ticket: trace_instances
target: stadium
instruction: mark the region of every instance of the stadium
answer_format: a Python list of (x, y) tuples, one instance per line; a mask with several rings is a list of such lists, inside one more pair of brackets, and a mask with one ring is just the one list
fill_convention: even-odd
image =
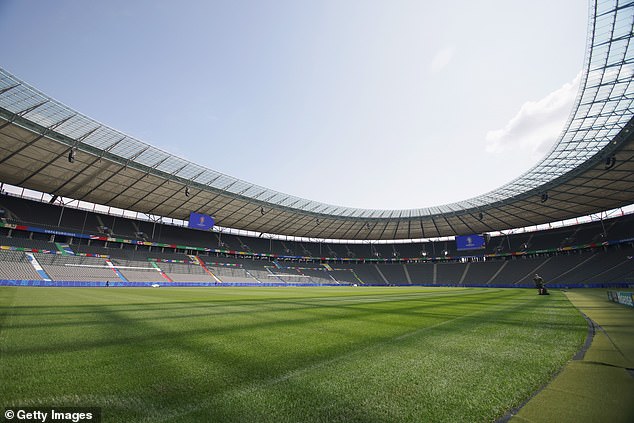
[[(634, 73), (634, 1), (593, 0), (590, 7), (586, 52), (578, 95), (558, 141), (537, 164), (514, 180), (486, 194), (454, 203), (418, 209), (366, 209), (337, 206), (290, 195), (233, 177), (180, 157), (103, 124), (60, 102), (0, 67), (0, 354), (2, 381), (0, 391), (6, 421), (37, 421), (10, 417), (11, 410), (60, 408), (89, 411), (104, 421), (439, 422), (537, 422), (632, 421), (634, 417), (634, 317), (631, 306), (634, 283)], [(536, 295), (537, 274), (544, 280), (548, 295)]]

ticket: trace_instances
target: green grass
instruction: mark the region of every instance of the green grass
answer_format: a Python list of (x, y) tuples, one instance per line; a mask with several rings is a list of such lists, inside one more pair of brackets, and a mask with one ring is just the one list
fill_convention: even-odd
[(586, 333), (586, 322), (561, 293), (553, 291), (551, 296), (537, 296), (534, 290), (509, 289), (395, 288), (140, 288), (0, 288), (0, 407), (45, 405), (102, 407), (105, 422), (157, 421), (172, 422), (393, 422), (482, 422), (494, 420), (521, 403), (548, 380), (582, 346)]
[(634, 368), (634, 310), (626, 306), (607, 301), (606, 289), (573, 289), (565, 294), (572, 304), (594, 321), (598, 325), (592, 343), (582, 359), (569, 363), (546, 388), (533, 398), (510, 422), (515, 423), (535, 422), (539, 421), (565, 423), (601, 422), (620, 423), (634, 423), (634, 379), (628, 369)]

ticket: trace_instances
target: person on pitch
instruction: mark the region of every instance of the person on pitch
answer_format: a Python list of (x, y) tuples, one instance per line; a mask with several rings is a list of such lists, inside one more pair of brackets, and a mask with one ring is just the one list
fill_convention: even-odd
[(538, 274), (536, 273), (533, 279), (533, 280), (538, 291), (538, 295), (549, 295), (547, 290), (545, 286), (543, 278)]

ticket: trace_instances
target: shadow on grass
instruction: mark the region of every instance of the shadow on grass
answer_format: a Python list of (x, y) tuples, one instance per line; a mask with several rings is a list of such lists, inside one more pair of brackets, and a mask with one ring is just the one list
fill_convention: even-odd
[[(249, 384), (245, 385), (232, 394), (224, 394), (219, 398), (214, 397), (180, 410), (174, 410), (168, 421), (200, 421), (204, 420), (223, 421), (348, 421), (356, 422), (405, 421), (421, 421), (415, 413), (410, 411), (411, 419), (402, 419), (390, 415), (390, 408), (394, 399), (387, 395), (383, 404), (374, 404), (380, 407), (370, 407), (357, 400), (353, 401), (345, 396), (334, 395), (331, 391), (318, 389), (310, 384), (297, 382), (295, 377), (306, 373), (295, 370), (287, 377), (266, 378), (255, 381), (255, 388)], [(515, 315), (522, 305), (518, 304), (496, 311), (485, 312), (486, 318), (451, 321), (439, 331), (438, 336), (451, 338), (454, 333), (469, 333), (479, 326), (506, 319), (501, 317)], [(334, 354), (323, 360), (305, 367), (310, 372), (332, 365), (339, 361), (348, 360), (371, 353), (374, 347), (393, 347), (398, 352), (398, 339), (384, 339), (364, 348), (359, 347), (349, 352)], [(449, 348), (441, 354), (459, 361), (469, 361), (474, 360), (469, 345), (463, 345), (460, 350)], [(492, 420), (519, 401), (514, 397), (499, 399), (490, 414), (483, 421)], [(544, 364), (544, 357), (535, 357), (527, 347), (525, 354), (542, 375), (540, 382), (552, 372), (553, 367), (549, 369)], [(520, 389), (526, 397), (538, 384), (532, 382)], [(291, 384), (291, 388), (279, 393), (274, 386)], [(277, 402), (281, 398), (287, 398), (293, 396), (295, 401), (291, 407), (287, 401)], [(491, 362), (495, 364), (497, 356), (495, 350), (490, 350)], [(506, 360), (496, 361), (504, 367)], [(456, 400), (455, 407), (461, 407), (460, 403)], [(232, 387), (225, 392), (229, 393), (236, 387)], [(416, 404), (410, 403), (409, 407), (416, 407)], [(436, 347), (443, 348), (442, 342)], [(423, 335), (422, 331), (416, 335)], [(259, 409), (253, 406), (257, 404)]]
[[(234, 299), (202, 301), (173, 301), (146, 303), (95, 305), (26, 306), (8, 307), (0, 307), (0, 314), (10, 312), (13, 316), (62, 317), (79, 317), (83, 315), (94, 316), (96, 310), (113, 309), (128, 313), (137, 312), (158, 312), (164, 315), (135, 318), (141, 320), (154, 320), (199, 317), (217, 315), (245, 314), (245, 309), (232, 311), (222, 308), (226, 306), (233, 308), (252, 307), (251, 313), (267, 313), (273, 311), (284, 311), (288, 310), (299, 311), (313, 309), (327, 310), (332, 309), (345, 309), (356, 310), (363, 309), (366, 305), (368, 310), (378, 313), (383, 312), (378, 307), (382, 305), (390, 306), (396, 303), (404, 303), (414, 301), (416, 305), (409, 309), (419, 308), (421, 302), (427, 308), (446, 306), (459, 307), (462, 302), (467, 307), (478, 305), (494, 305), (504, 298), (511, 302), (516, 295), (509, 290), (500, 292), (506, 295), (491, 296), (491, 291), (474, 293), (448, 297), (444, 296), (438, 297), (428, 295), (411, 297), (404, 301), (402, 296), (394, 297), (340, 297), (336, 300), (326, 297), (328, 301), (338, 301), (332, 304), (323, 303), (324, 299), (320, 297), (312, 298), (301, 298), (301, 301), (293, 299)], [(84, 320), (68, 322), (50, 322), (46, 325), (52, 327), (80, 324), (99, 324), (100, 320)], [(210, 311), (205, 313), (169, 315), (164, 313), (178, 310), (199, 310)], [(22, 329), (42, 326), (39, 322), (32, 324), (28, 323), (24, 324), (16, 323), (12, 326)], [(342, 304), (342, 302), (356, 302), (356, 304)], [(58, 309), (65, 311), (54, 311)]]
[[(41, 324), (40, 319), (29, 324), (14, 322), (3, 331), (21, 331), (31, 328), (62, 328), (74, 332), (96, 325), (101, 327), (114, 326), (116, 330), (111, 338), (79, 343), (69, 340), (62, 342), (51, 342), (46, 345), (26, 346), (6, 346), (4, 352), (6, 356), (25, 354), (46, 354), (76, 352), (119, 345), (123, 343), (151, 343), (164, 334), (164, 330), (156, 323), (192, 319), (225, 318), (233, 314), (242, 319), (238, 322), (222, 321), (228, 326), (213, 326), (183, 330), (174, 333), (165, 331), (178, 340), (203, 334), (210, 336), (222, 336), (275, 328), (290, 328), (311, 325), (317, 327), (321, 324), (342, 321), (365, 321), (370, 325), (390, 325), (404, 333), (448, 320), (463, 318), (474, 312), (480, 313), (486, 307), (495, 306), (501, 301), (511, 305), (515, 303), (527, 308), (525, 297), (515, 298), (512, 292), (505, 291), (503, 296), (478, 301), (473, 298), (466, 302), (456, 303), (456, 299), (422, 299), (412, 302), (398, 302), (399, 308), (380, 309), (388, 302), (365, 304), (323, 306), (319, 304), (294, 301), (281, 301), (276, 304), (230, 302), (231, 306), (239, 308), (243, 304), (253, 308), (230, 311), (213, 309), (205, 313), (169, 315), (165, 309), (147, 309), (135, 308), (134, 311), (156, 311), (164, 314), (144, 317), (131, 316), (127, 307), (92, 306), (92, 310), (87, 310), (83, 305), (79, 314), (97, 316), (95, 320), (75, 319), (73, 312), (65, 313), (72, 321)], [(534, 296), (530, 301), (537, 317), (550, 309), (561, 308), (557, 303), (568, 301), (564, 299), (549, 298), (549, 302), (545, 304), (543, 298)], [(510, 325), (526, 325), (527, 321), (510, 316), (503, 320), (497, 315), (495, 323)], [(277, 314), (285, 315), (289, 312), (301, 312), (301, 317), (281, 318)], [(115, 313), (121, 318), (115, 321), (106, 317)], [(134, 329), (145, 323), (150, 324), (142, 331)], [(208, 305), (199, 305), (192, 308), (209, 309)], [(564, 323), (548, 322), (553, 327)], [(478, 317), (479, 322), (493, 321)], [(404, 323), (403, 317), (414, 319)]]
[[(240, 421), (246, 412), (230, 404), (224, 406), (217, 399), (235, 390), (251, 392), (280, 384), (299, 374), (357, 356), (370, 355), (375, 347), (411, 342), (430, 331), (438, 331), (445, 336), (473, 331), (477, 327), (490, 324), (507, 324), (519, 328), (527, 324), (517, 311), (534, 312), (538, 316), (547, 307), (560, 308), (559, 299), (552, 297), (546, 303), (543, 298), (518, 295), (516, 291), (503, 291), (492, 296), (491, 292), (449, 298), (413, 298), (397, 303), (400, 307), (381, 309), (396, 300), (388, 300), (359, 304), (323, 304), (287, 299), (269, 304), (268, 300), (225, 302), (231, 306), (252, 308), (251, 311), (238, 310), (220, 314), (230, 317), (247, 314), (256, 318), (269, 313), (302, 311), (303, 317), (280, 319), (270, 315), (267, 321), (239, 322), (239, 326), (217, 327), (197, 327), (185, 330), (161, 327), (158, 323), (164, 319), (187, 318), (201, 318), (196, 314), (138, 318), (125, 306), (80, 306), (77, 321), (70, 326), (74, 330), (82, 330), (81, 317), (87, 314), (99, 316), (100, 339), (79, 343), (71, 338), (54, 345), (7, 346), (2, 364), (8, 365), (13, 357), (33, 356), (35, 364), (41, 354), (60, 354), (81, 351), (98, 351), (101, 363), (111, 363), (113, 372), (98, 387), (90, 383), (80, 389), (87, 394), (100, 395), (109, 389), (117, 389), (130, 396), (143, 398), (150, 408), (140, 412), (116, 404), (104, 411), (125, 420), (133, 420), (149, 415), (168, 416), (175, 410), (183, 415), (183, 421), (200, 416), (226, 417), (226, 421)], [(391, 321), (400, 317), (420, 317), (427, 325), (387, 333), (361, 336), (348, 343), (328, 346), (295, 344), (273, 356), (236, 353), (236, 347), (244, 344), (247, 349), (258, 330), (267, 330), (266, 337), (285, 328), (300, 328), (309, 324), (317, 330), (326, 323), (340, 320), (342, 330), (346, 330), (345, 321), (373, 318), (372, 323), (399, 324)], [(328, 392), (315, 390), (306, 384), (292, 388), (310, 397), (320, 396), (320, 404), (338, 404), (335, 410), (328, 407), (292, 411), (295, 417), (308, 412), (314, 421), (357, 421), (374, 422), (385, 421), (384, 415), (371, 413), (357, 403), (334, 397)], [(157, 303), (147, 309), (134, 304), (133, 312), (159, 311), (166, 303)], [(257, 416), (273, 421), (278, 417), (272, 409), (268, 415), (265, 407)], [(191, 303), (172, 302), (178, 310), (193, 308)], [(209, 304), (195, 302), (195, 308), (206, 310)], [(73, 369), (69, 368), (61, 378), (72, 377)], [(428, 328), (430, 316), (438, 323)], [(218, 313), (204, 313), (205, 317), (214, 318)], [(224, 344), (222, 339), (232, 340), (232, 345)], [(329, 332), (324, 330), (319, 336), (328, 336)], [(375, 321), (383, 315), (383, 322)], [(73, 316), (72, 311), (63, 314)], [(406, 339), (401, 336), (411, 333)], [(334, 316), (330, 312), (342, 313)], [(56, 391), (51, 394), (65, 394)]]
[[(203, 309), (207, 312), (172, 315), (168, 314), (174, 309), (150, 308), (143, 309), (135, 306), (134, 312), (157, 312), (162, 314), (143, 317), (131, 316), (128, 307), (92, 306), (81, 306), (77, 317), (71, 310), (63, 314), (71, 321), (41, 323), (37, 315), (28, 315), (23, 317), (33, 317), (35, 321), (28, 323), (12, 322), (11, 326), (5, 327), (6, 331), (23, 331), (30, 328), (61, 328), (73, 332), (96, 325), (101, 327), (113, 325), (118, 329), (111, 339), (78, 343), (70, 341), (63, 343), (52, 342), (44, 346), (35, 346), (7, 347), (3, 353), (10, 355), (65, 352), (80, 351), (111, 346), (124, 342), (152, 342), (157, 334), (151, 330), (144, 330), (142, 336), (133, 328), (144, 323), (151, 323), (150, 328), (158, 328), (157, 322), (166, 321), (226, 317), (233, 315), (242, 319), (249, 317), (249, 322), (240, 321), (235, 327), (230, 320), (222, 327), (214, 326), (198, 329), (183, 330), (174, 335), (181, 339), (207, 332), (216, 336), (276, 327), (300, 327), (307, 324), (317, 325), (324, 322), (355, 320), (366, 321), (373, 324), (384, 324), (402, 327), (401, 317), (442, 320), (457, 318), (481, 308), (498, 304), (499, 301), (514, 302), (513, 293), (508, 291), (502, 296), (481, 300), (469, 299), (466, 304), (462, 301), (457, 303), (455, 298), (441, 299), (422, 298), (415, 301), (397, 302), (398, 308), (380, 309), (380, 305), (390, 305), (388, 301), (351, 305), (332, 305), (324, 306), (318, 303), (310, 303), (295, 301), (281, 301), (276, 303), (228, 302), (232, 307), (239, 310), (230, 311), (205, 304), (187, 307), (180, 306), (176, 309)], [(302, 312), (301, 317), (279, 318), (277, 314), (283, 314)], [(118, 320), (108, 319), (114, 313), (122, 317)], [(89, 320), (80, 318), (87, 315), (97, 317)], [(250, 310), (239, 309), (247, 305)]]
[[(397, 292), (387, 293), (354, 294), (339, 296), (329, 295), (312, 297), (295, 295), (291, 296), (272, 295), (245, 299), (243, 294), (238, 298), (226, 295), (222, 296), (224, 290), (233, 288), (210, 288), (204, 292), (210, 295), (219, 294), (219, 296), (211, 296), (203, 300), (186, 299), (177, 301), (172, 300), (158, 301), (149, 301), (122, 303), (121, 295), (128, 297), (133, 293), (132, 297), (153, 298), (162, 298), (156, 294), (152, 295), (142, 295), (138, 293), (158, 293), (164, 294), (169, 288), (158, 291), (153, 291), (149, 288), (114, 288), (110, 289), (88, 288), (68, 288), (68, 292), (98, 292), (102, 295), (112, 296), (119, 301), (115, 303), (98, 304), (104, 307), (127, 307), (140, 306), (139, 310), (130, 307), (130, 311), (144, 310), (149, 306), (161, 307), (165, 305), (176, 306), (177, 304), (181, 308), (192, 308), (192, 304), (210, 305), (215, 306), (219, 304), (237, 304), (241, 305), (266, 303), (270, 304), (285, 303), (318, 301), (321, 305), (331, 301), (337, 303), (344, 301), (359, 301), (394, 302), (409, 298), (417, 300), (423, 298), (446, 297), (453, 298), (461, 295), (488, 296), (493, 292), (499, 292), (499, 290), (485, 289), (478, 290), (472, 289), (456, 289), (445, 291), (420, 292), (409, 294), (405, 294)], [(64, 312), (46, 311), (41, 310), (61, 308), (62, 305), (30, 305), (26, 306), (16, 306), (15, 309), (26, 312), (32, 311), (40, 315), (50, 315), (65, 314)], [(63, 305), (63, 307), (72, 307), (78, 310), (85, 308), (93, 308), (96, 304), (81, 304)], [(168, 291), (168, 296), (175, 292), (186, 291), (188, 288), (177, 288)], [(284, 288), (280, 288), (267, 292), (284, 293)], [(248, 288), (235, 288), (236, 291), (243, 291), (250, 292)], [(101, 300), (108, 297), (98, 297), (92, 296), (92, 300)], [(269, 288), (254, 288), (260, 292)], [(61, 291), (65, 288), (52, 288), (56, 291)], [(20, 289), (37, 289), (42, 290), (47, 288), (29, 288)], [(12, 287), (14, 291), (20, 288)]]

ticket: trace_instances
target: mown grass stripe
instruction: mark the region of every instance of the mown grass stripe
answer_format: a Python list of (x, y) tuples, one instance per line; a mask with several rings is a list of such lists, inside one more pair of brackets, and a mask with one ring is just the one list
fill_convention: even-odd
[[(404, 340), (413, 336), (419, 335), (426, 331), (436, 329), (442, 326), (453, 323), (461, 319), (471, 317), (491, 311), (489, 310), (477, 310), (461, 316), (451, 318), (442, 322), (428, 326), (420, 328), (388, 340), (383, 340), (358, 350), (352, 351), (330, 359), (315, 363), (311, 365), (293, 370), (283, 375), (245, 387), (239, 387), (233, 391), (228, 391), (221, 396), (223, 400), (228, 400), (230, 397), (250, 395), (256, 390), (264, 388), (284, 382), (309, 372), (316, 371), (322, 368), (341, 361), (353, 359), (355, 356), (363, 354), (373, 349)], [(169, 421), (178, 417), (182, 417), (207, 407), (211, 401), (207, 401), (195, 405), (191, 405), (180, 410), (173, 410), (168, 415), (158, 419), (158, 421)], [(516, 309), (527, 303), (528, 301), (510, 306), (498, 306), (501, 310), (508, 309)], [(150, 422), (150, 418), (143, 420)]]
[[(341, 421), (490, 421), (521, 400), (575, 351), (578, 338), (579, 317), (562, 296), (537, 297), (532, 290), (424, 288), (341, 288), (333, 289), (240, 288), (204, 289), (19, 289), (5, 329), (7, 346), (0, 363), (5, 384), (0, 388), (4, 404), (36, 403), (41, 400), (61, 401), (68, 405), (103, 405), (105, 421)], [(534, 344), (535, 336), (546, 338), (539, 346)], [(473, 385), (489, 396), (473, 393)], [(531, 348), (543, 357), (537, 361)], [(454, 411), (458, 400), (464, 404)], [(536, 360), (542, 368), (534, 369)]]

